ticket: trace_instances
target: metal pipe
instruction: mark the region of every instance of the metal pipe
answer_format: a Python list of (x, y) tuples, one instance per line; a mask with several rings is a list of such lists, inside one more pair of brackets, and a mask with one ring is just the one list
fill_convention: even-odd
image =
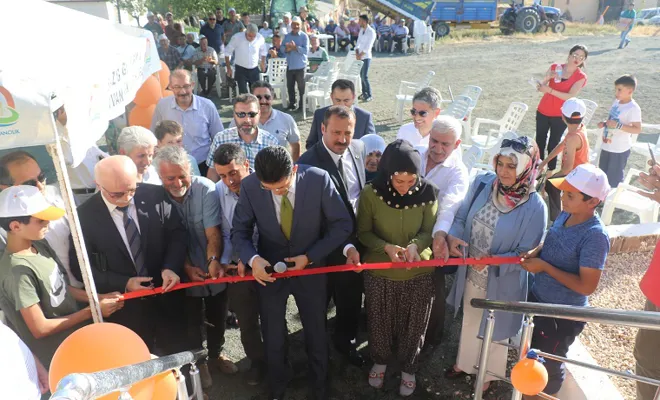
[(569, 320), (627, 326), (652, 330), (660, 330), (660, 313), (656, 312), (642, 311), (632, 311), (612, 309), (605, 309), (589, 307), (583, 307), (560, 305), (523, 302), (510, 302), (496, 301), (481, 299), (472, 299), (471, 304), (474, 308), (516, 313), (565, 319)]
[(484, 338), (482, 342), (479, 364), (475, 386), (475, 393), (474, 400), (482, 400), (482, 389), (485, 379), (487, 371), (487, 366), (489, 355), (489, 350), (491, 343), (494, 329), (495, 319), (493, 310), (489, 310), (484, 333)]
[(539, 356), (561, 362), (573, 364), (586, 368), (591, 369), (622, 378), (635, 380), (644, 383), (656, 386), (660, 386), (660, 380), (653, 379), (634, 374), (617, 371), (601, 367), (600, 366), (582, 362), (547, 353), (534, 349), (534, 350)]
[[(516, 345), (504, 342), (495, 341), (490, 344), (495, 345), (506, 347), (510, 349), (513, 349), (517, 351), (519, 350), (519, 346), (516, 346)], [(483, 336), (480, 335), (476, 337), (478, 338), (476, 339), (483, 340)]]
[(138, 382), (168, 370), (174, 369), (193, 362), (206, 355), (206, 350), (183, 352), (150, 360), (140, 363), (93, 373), (76, 373), (65, 376), (58, 384), (55, 393), (51, 396), (51, 400), (86, 400), (95, 398), (129, 387)]
[(203, 393), (201, 381), (200, 371), (196, 366), (194, 362), (193, 362), (190, 369), (189, 373), (192, 384), (192, 390), (195, 400), (203, 400)]
[[(533, 319), (533, 315), (525, 315), (522, 328), (519, 351), (519, 361), (527, 357), (527, 351), (531, 348), (531, 343), (534, 326)], [(511, 400), (522, 400), (522, 393), (520, 392), (514, 387), (512, 393)]]
[(180, 400), (188, 400), (189, 398), (185, 379), (185, 375), (179, 370), (181, 369), (176, 369), (175, 372), (177, 384), (177, 398)]

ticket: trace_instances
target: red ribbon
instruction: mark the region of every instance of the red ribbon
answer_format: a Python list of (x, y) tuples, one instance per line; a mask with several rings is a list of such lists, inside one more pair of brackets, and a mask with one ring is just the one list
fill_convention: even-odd
[[(344, 265), (312, 268), (271, 274), (275, 278), (287, 278), (310, 275), (361, 270), (378, 270), (396, 268), (442, 267), (447, 266), (470, 265), (487, 265), (520, 264), (520, 257), (489, 257), (480, 259), (470, 258), (451, 258), (447, 261), (441, 260), (428, 260), (416, 262), (400, 262), (368, 263), (362, 264), (358, 267), (354, 265)], [(233, 283), (256, 280), (251, 274), (244, 277), (236, 276), (230, 276), (196, 282), (179, 283), (167, 292), (194, 287), (224, 283)], [(153, 289), (147, 289), (124, 293), (123, 295), (124, 300), (139, 298), (162, 293), (162, 287), (157, 287)]]

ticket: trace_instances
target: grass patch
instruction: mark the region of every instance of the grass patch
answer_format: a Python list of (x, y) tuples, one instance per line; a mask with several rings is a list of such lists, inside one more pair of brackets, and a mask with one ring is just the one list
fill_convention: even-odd
[[(485, 29), (452, 28), (449, 35), (438, 39), (441, 43), (461, 43), (478, 41), (486, 39), (502, 38), (507, 37), (501, 33), (495, 23), (491, 28)], [(566, 22), (566, 31), (561, 35), (566, 37), (575, 36), (589, 36), (612, 35), (621, 34), (614, 24), (606, 24), (602, 25), (589, 23), (574, 23)], [(636, 26), (631, 33), (632, 36), (652, 36), (660, 34), (660, 27), (650, 26)], [(550, 32), (533, 34), (517, 33), (507, 36), (522, 39), (550, 39), (558, 37), (558, 34)]]

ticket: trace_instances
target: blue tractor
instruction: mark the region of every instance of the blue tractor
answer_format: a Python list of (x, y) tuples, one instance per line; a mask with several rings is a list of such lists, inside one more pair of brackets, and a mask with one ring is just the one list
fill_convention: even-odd
[(537, 3), (531, 6), (527, 6), (511, 3), (510, 7), (504, 12), (500, 18), (500, 29), (503, 34), (512, 34), (515, 32), (532, 33), (543, 32), (550, 30), (555, 33), (563, 33), (567, 27), (562, 19), (562, 14), (560, 9), (554, 7), (544, 6)]

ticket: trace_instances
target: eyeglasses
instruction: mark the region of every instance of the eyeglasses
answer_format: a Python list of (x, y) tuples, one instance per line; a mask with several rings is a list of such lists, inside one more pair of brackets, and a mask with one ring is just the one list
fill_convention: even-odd
[(136, 189), (130, 189), (124, 192), (111, 192), (104, 188), (105, 187), (100, 186), (102, 190), (106, 192), (111, 198), (116, 199), (120, 199), (124, 197), (128, 194), (129, 196), (133, 196), (136, 192)]
[(239, 118), (244, 118), (248, 117), (250, 118), (254, 118), (260, 113), (256, 112), (235, 112), (235, 115)]
[(217, 19), (215, 18), (208, 18), (209, 21), (214, 21)]
[(287, 192), (291, 186), (293, 181), (293, 177), (294, 173), (292, 172), (287, 181), (282, 187), (276, 188), (268, 188), (263, 185), (260, 181), (260, 185), (261, 189), (273, 192), (279, 195), (283, 194)]
[(411, 110), (410, 108), (410, 113), (413, 117), (417, 115), (418, 115), (424, 118), (425, 117), (430, 113), (429, 111), (425, 111), (423, 110), (419, 111), (414, 108), (412, 108)]
[(188, 90), (192, 88), (193, 86), (193, 84), (185, 84), (187, 85), (179, 86), (173, 86), (170, 88), (174, 91)]
[(572, 54), (569, 56), (578, 61), (583, 61), (587, 58), (586, 57), (578, 55), (579, 54)]
[(268, 95), (256, 95), (256, 97), (260, 100), (264, 99), (267, 100), (271, 100), (272, 96), (267, 94)]
[(25, 185), (37, 187), (39, 185), (37, 184), (46, 185), (47, 178), (45, 174), (41, 172), (36, 179), (33, 179), (23, 182), (22, 185)]

